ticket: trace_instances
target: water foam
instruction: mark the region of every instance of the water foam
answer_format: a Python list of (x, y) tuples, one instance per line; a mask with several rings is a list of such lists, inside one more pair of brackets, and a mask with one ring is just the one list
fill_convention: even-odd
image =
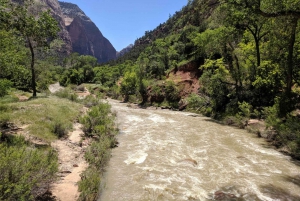
[(151, 116), (147, 118), (149, 119), (156, 123), (166, 123), (166, 122), (170, 123), (174, 123), (177, 122), (171, 119), (167, 119), (159, 115), (153, 114), (151, 115), (149, 115)]
[(124, 161), (127, 165), (132, 164), (141, 164), (145, 161), (148, 156), (148, 154), (142, 151), (140, 151), (140, 152), (129, 155), (127, 160)]

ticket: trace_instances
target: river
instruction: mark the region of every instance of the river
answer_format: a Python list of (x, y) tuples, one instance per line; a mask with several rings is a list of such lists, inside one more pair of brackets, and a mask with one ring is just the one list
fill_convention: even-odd
[(185, 112), (162, 110), (133, 108), (114, 100), (109, 100), (113, 111), (117, 112), (117, 123), (121, 133), (118, 137), (119, 146), (112, 151), (112, 157), (106, 172), (101, 201), (135, 201), (158, 200), (164, 201), (171, 200), (181, 201), (188, 200), (238, 200), (289, 201), (300, 200), (300, 165), (289, 157), (273, 149), (262, 139), (243, 130), (219, 124), (209, 118)]

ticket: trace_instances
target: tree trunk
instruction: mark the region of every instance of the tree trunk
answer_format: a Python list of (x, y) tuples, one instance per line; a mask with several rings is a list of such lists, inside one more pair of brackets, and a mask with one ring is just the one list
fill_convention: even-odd
[(129, 95), (127, 94), (125, 94), (123, 102), (126, 103), (129, 101)]
[(260, 53), (259, 40), (260, 42), (259, 33), (259, 29), (256, 25), (255, 28), (254, 26), (255, 30), (252, 30), (250, 26), (247, 26), (248, 31), (249, 30), (253, 37), (255, 42), (256, 56), (256, 61), (257, 59), (256, 66), (255, 65), (252, 73), (251, 76), (251, 82), (254, 82), (256, 75), (257, 68), (259, 67), (261, 62)]
[(298, 18), (294, 17), (292, 20), (291, 24), (292, 26), (291, 36), (289, 42), (288, 53), (287, 66), (286, 83), (286, 94), (289, 96), (291, 92), (293, 83), (293, 77), (292, 79), (293, 71), (293, 59), (294, 47), (296, 39), (296, 31), (298, 22)]
[(257, 65), (254, 70), (254, 78), (256, 75), (256, 70), (259, 66), (260, 68), (261, 63), (260, 50), (259, 44), (259, 40), (255, 35), (255, 39), (256, 53), (257, 61)]
[(36, 87), (35, 74), (35, 70), (34, 66), (35, 62), (35, 56), (33, 47), (31, 42), (29, 38), (27, 38), (31, 54), (31, 69), (32, 79), (32, 83), (33, 97), (36, 97), (37, 95)]

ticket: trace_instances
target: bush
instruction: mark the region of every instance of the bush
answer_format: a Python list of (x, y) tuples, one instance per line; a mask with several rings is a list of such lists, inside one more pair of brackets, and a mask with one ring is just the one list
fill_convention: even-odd
[(52, 149), (48, 150), (40, 150), (32, 147), (28, 147), (25, 142), (24, 138), (13, 138), (15, 139), (10, 139), (5, 142), (0, 143), (0, 178), (1, 182), (0, 187), (0, 200), (35, 200), (35, 198), (46, 191), (50, 183), (53, 179), (58, 169), (57, 156), (56, 152)]
[(266, 120), (267, 125), (275, 130), (277, 134), (276, 137), (276, 146), (285, 146), (293, 157), (299, 159), (300, 159), (300, 118), (291, 114), (287, 114), (286, 117), (282, 118), (280, 114), (280, 105), (279, 101), (276, 101), (275, 105), (271, 107), (265, 108), (264, 113)]
[(169, 102), (173, 102), (178, 101), (180, 100), (179, 91), (174, 82), (172, 81), (167, 81), (165, 89), (166, 98)]
[(250, 118), (251, 114), (253, 109), (252, 110), (252, 105), (251, 105), (248, 103), (244, 101), (242, 103), (238, 102), (238, 106), (240, 113), (239, 111), (239, 115), (249, 118)]
[(64, 90), (60, 90), (53, 95), (56, 95), (57, 97), (64, 98), (68, 99), (72, 101), (77, 101), (78, 97), (78, 95), (73, 91), (69, 89), (62, 89)]
[(0, 79), (0, 97), (2, 97), (8, 94), (8, 91), (12, 85), (12, 82), (8, 81), (10, 80), (4, 79)]
[(90, 108), (99, 104), (100, 102), (98, 101), (100, 100), (91, 95), (86, 96), (83, 100), (82, 98), (81, 102), (87, 107)]
[(68, 133), (68, 132), (71, 128), (72, 124), (71, 126), (68, 122), (64, 122), (56, 120), (53, 122), (52, 123), (52, 132), (58, 136), (58, 138), (60, 138), (65, 137)]
[(85, 156), (86, 161), (89, 163), (89, 167), (81, 174), (81, 181), (78, 183), (80, 194), (79, 200), (86, 201), (92, 201), (97, 200), (99, 193), (99, 189), (102, 175), (105, 167), (110, 157), (110, 149), (115, 147), (116, 143), (115, 134), (116, 134), (116, 130), (114, 126), (114, 115), (112, 115), (110, 109), (110, 105), (103, 103), (99, 103), (99, 105), (92, 107), (89, 112), (85, 116), (80, 119), (80, 121), (83, 125), (83, 129), (85, 133), (85, 135), (89, 136), (94, 137), (95, 140), (86, 151)]
[(106, 165), (110, 157), (111, 140), (115, 140), (107, 137), (103, 137), (101, 140), (93, 142), (90, 146), (85, 154), (85, 158), (87, 162), (91, 165), (96, 167), (100, 170), (104, 170), (104, 168)]
[(115, 86), (111, 87), (107, 94), (109, 96), (114, 99), (119, 99), (121, 96), (120, 89), (117, 85), (113, 85)]
[(114, 119), (110, 113), (110, 105), (105, 103), (100, 103), (99, 105), (92, 107), (88, 113), (88, 114), (81, 118), (80, 117), (80, 121), (83, 125), (83, 130), (87, 136), (92, 136), (96, 137), (101, 138), (102, 135), (107, 135), (109, 136), (113, 134), (113, 135), (115, 134), (111, 132), (114, 126)]
[(9, 107), (5, 104), (1, 104), (0, 102), (0, 129), (6, 126), (10, 119), (10, 117), (8, 111), (10, 111), (10, 107)]
[(78, 188), (79, 192), (81, 192), (80, 196), (78, 200), (81, 201), (93, 201), (97, 200), (99, 188), (101, 182), (101, 178), (100, 177), (99, 172), (96, 167), (90, 167), (84, 171), (81, 175), (81, 180), (78, 184)]
[(0, 129), (6, 126), (10, 119), (10, 117), (8, 113), (2, 113), (1, 111), (0, 116)]
[(209, 101), (204, 97), (202, 97), (196, 94), (193, 93), (189, 95), (187, 99), (188, 104), (187, 105), (187, 109), (194, 111), (199, 111), (202, 110), (200, 109), (209, 105)]

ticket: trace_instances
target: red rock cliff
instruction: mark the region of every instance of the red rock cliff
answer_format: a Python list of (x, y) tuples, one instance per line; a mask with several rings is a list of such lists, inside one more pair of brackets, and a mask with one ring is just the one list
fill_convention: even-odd
[(77, 5), (69, 3), (63, 2), (59, 2), (61, 8), (63, 13), (65, 25), (68, 31), (72, 42), (72, 46), (73, 52), (77, 52), (83, 55), (91, 55), (97, 58), (99, 63), (103, 63), (116, 58), (116, 50), (109, 41), (102, 34), (95, 24), (85, 14)]

